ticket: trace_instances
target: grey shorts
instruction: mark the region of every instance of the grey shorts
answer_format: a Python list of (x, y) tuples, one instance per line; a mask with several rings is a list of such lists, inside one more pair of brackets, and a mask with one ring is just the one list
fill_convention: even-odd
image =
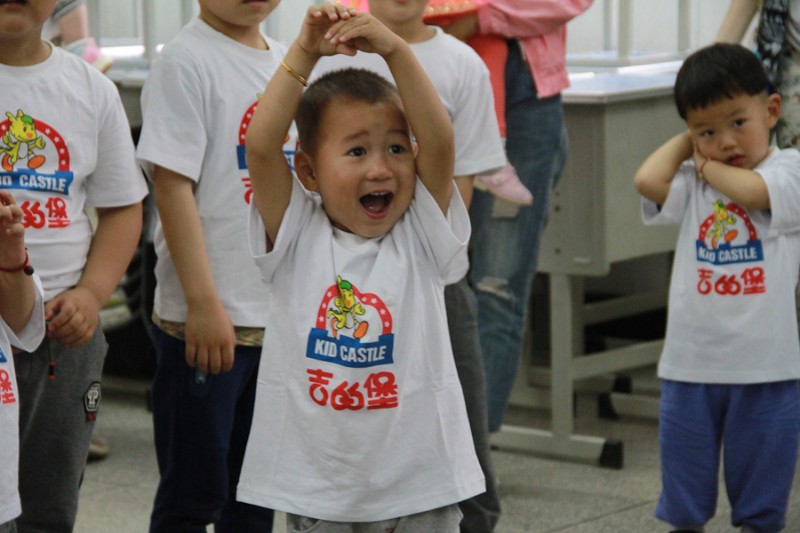
[(399, 518), (375, 522), (361, 522), (357, 523), (345, 522), (334, 522), (316, 519), (287, 513), (287, 532), (292, 533), (432, 533), (458, 533), (462, 514), (457, 504), (451, 505), (420, 513)]

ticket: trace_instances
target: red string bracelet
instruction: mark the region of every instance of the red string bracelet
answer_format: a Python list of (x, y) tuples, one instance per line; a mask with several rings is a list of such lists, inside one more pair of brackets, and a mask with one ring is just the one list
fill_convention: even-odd
[(713, 160), (710, 158), (706, 158), (697, 170), (699, 176), (701, 180), (702, 181), (706, 181), (705, 178), (703, 171), (707, 163)]
[(14, 273), (22, 271), (29, 276), (34, 273), (34, 268), (30, 265), (28, 253), (26, 248), (25, 253), (25, 260), (23, 264), (18, 268), (10, 269), (0, 268), (0, 272), (9, 273)]

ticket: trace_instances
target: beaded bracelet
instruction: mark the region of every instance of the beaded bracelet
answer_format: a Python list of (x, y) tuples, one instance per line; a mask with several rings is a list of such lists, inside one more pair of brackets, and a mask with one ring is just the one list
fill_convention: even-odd
[(25, 253), (25, 260), (23, 264), (18, 268), (10, 269), (0, 268), (0, 272), (9, 273), (14, 273), (22, 271), (29, 276), (34, 273), (34, 268), (30, 265), (28, 253), (26, 248)]
[(281, 59), (281, 65), (287, 72), (304, 86), (304, 87), (308, 87), (308, 82), (306, 78), (301, 75), (296, 71), (289, 66)]

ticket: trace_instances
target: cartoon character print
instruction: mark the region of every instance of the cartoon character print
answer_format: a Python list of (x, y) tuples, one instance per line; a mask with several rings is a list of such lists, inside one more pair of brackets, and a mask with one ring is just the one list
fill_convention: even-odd
[(717, 199), (711, 206), (712, 212), (701, 223), (696, 243), (696, 258), (698, 262), (705, 263), (721, 268), (697, 266), (697, 292), (702, 295), (716, 294), (729, 296), (762, 294), (766, 292), (766, 280), (764, 268), (758, 264), (764, 261), (763, 245), (756, 228), (745, 209), (732, 202), (725, 203), (722, 199)]
[(716, 249), (721, 241), (728, 243), (732, 242), (738, 234), (737, 230), (731, 228), (736, 225), (737, 219), (727, 208), (724, 202), (719, 198), (714, 204), (715, 217), (713, 224), (713, 228), (709, 233), (711, 240), (711, 248)]
[(383, 301), (376, 293), (361, 293), (352, 282), (339, 275), (335, 283), (326, 290), (317, 311), (316, 322), (309, 335), (307, 350), (307, 357), (348, 367), (361, 368), (392, 363), (393, 341), (393, 321), (391, 313)]
[(718, 265), (748, 262), (757, 262), (763, 260), (763, 247), (756, 228), (745, 209), (732, 202), (725, 203), (722, 199), (717, 199), (712, 205), (713, 212), (704, 219), (700, 226), (696, 244), (697, 250), (697, 260)]
[(364, 320), (359, 320), (359, 317), (364, 315), (366, 311), (361, 303), (356, 300), (352, 285), (349, 281), (341, 279), (341, 276), (337, 276), (337, 284), (339, 296), (335, 298), (334, 303), (335, 308), (329, 310), (327, 314), (331, 319), (332, 332), (334, 337), (338, 337), (339, 331), (344, 329), (352, 331), (350, 336), (357, 339), (364, 337), (370, 324)]
[(321, 407), (329, 407), (336, 411), (353, 411), (397, 408), (399, 404), (399, 392), (400, 384), (395, 374), (393, 353), (394, 339), (392, 314), (378, 294), (360, 292), (354, 283), (338, 275), (336, 283), (327, 288), (317, 310), (315, 325), (310, 332), (306, 351), (307, 363), (306, 368), (309, 399)]
[(0, 188), (18, 190), (20, 195), (20, 207), (24, 212), (23, 224), (29, 229), (54, 228), (67, 228), (71, 223), (67, 201), (75, 175), (70, 169), (70, 150), (64, 137), (54, 128), (39, 118), (35, 119), (22, 109), (18, 109), (15, 115), (7, 110), (0, 121)]
[(34, 119), (19, 109), (16, 116), (9, 112), (5, 112), (10, 122), (10, 126), (4, 133), (1, 140), (4, 146), (0, 146), (1, 162), (3, 169), (8, 172), (13, 171), (19, 160), (26, 161), (28, 169), (36, 169), (42, 166), (46, 160), (44, 156), (36, 153), (36, 150), (42, 150), (47, 146), (44, 138), (38, 134)]

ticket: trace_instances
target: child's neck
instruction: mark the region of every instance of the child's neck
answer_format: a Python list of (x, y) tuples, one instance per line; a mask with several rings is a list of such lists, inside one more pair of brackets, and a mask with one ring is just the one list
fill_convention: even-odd
[(422, 20), (409, 23), (392, 24), (384, 22), (385, 25), (405, 41), (410, 44), (418, 43), (430, 40), (436, 35), (436, 30), (431, 26), (426, 25)]
[(0, 41), (0, 64), (17, 67), (32, 66), (40, 63), (46, 60), (51, 54), (51, 45), (44, 41), (37, 35), (35, 39), (22, 39), (7, 41), (6, 40)]
[(210, 26), (224, 35), (232, 39), (245, 46), (259, 50), (268, 50), (269, 48), (261, 33), (258, 25), (254, 26), (237, 26), (231, 25), (213, 17), (205, 16), (201, 13), (200, 18)]

